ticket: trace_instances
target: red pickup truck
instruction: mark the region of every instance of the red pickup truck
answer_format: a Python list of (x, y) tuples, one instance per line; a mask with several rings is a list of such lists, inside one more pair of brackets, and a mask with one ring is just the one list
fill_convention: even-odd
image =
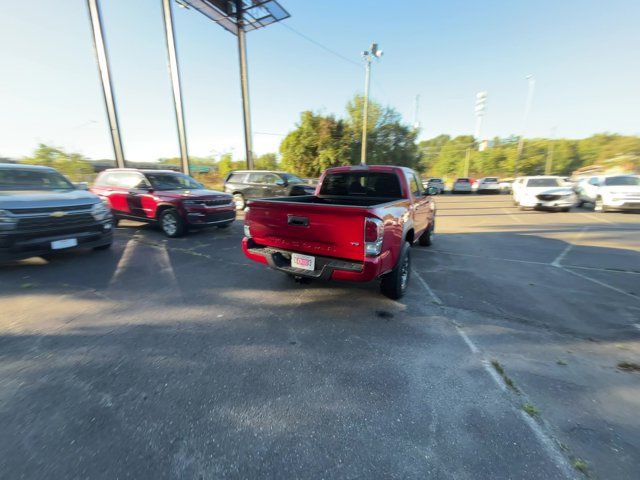
[(405, 293), (410, 277), (410, 246), (416, 242), (424, 246), (431, 245), (434, 231), (436, 210), (431, 191), (424, 192), (417, 174), (409, 168), (392, 166), (354, 166), (331, 168), (323, 173), (314, 195), (253, 200), (248, 203), (244, 226), (243, 251), (248, 258), (284, 272), (297, 279), (313, 278), (365, 282), (380, 278), (382, 293), (397, 300)]

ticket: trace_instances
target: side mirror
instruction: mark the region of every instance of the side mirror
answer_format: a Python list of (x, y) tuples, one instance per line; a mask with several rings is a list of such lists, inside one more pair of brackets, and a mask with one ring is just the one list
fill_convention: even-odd
[(285, 180), (284, 179), (280, 179), (275, 182), (275, 184), (278, 186), (286, 186), (287, 184)]
[(436, 187), (430, 186), (427, 189), (427, 195), (432, 196), (432, 195), (436, 195), (438, 194), (438, 190)]
[(76, 182), (72, 184), (74, 185), (74, 187), (78, 190), (89, 190), (89, 186), (87, 182)]

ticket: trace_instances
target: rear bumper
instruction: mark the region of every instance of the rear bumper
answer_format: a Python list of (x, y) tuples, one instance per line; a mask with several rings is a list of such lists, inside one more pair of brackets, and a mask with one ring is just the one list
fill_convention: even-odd
[[(27, 234), (18, 231), (6, 232), (0, 232), (0, 263), (15, 260), (81, 248), (92, 248), (110, 244), (113, 238), (113, 220), (109, 220), (84, 228), (79, 231), (70, 231), (62, 232), (49, 231), (38, 234), (31, 232)], [(66, 249), (55, 250), (51, 248), (51, 242), (69, 239), (77, 239), (77, 246)]]
[(242, 241), (242, 248), (245, 255), (249, 259), (266, 265), (273, 269), (281, 271), (291, 275), (317, 279), (362, 282), (369, 282), (379, 277), (381, 273), (380, 257), (367, 258), (362, 262), (325, 257), (315, 256), (316, 262), (316, 267), (314, 271), (309, 271), (291, 267), (290, 263), (291, 251), (257, 245), (252, 239), (245, 237)]
[(608, 201), (605, 205), (608, 209), (623, 210), (640, 210), (640, 199), (615, 199)]

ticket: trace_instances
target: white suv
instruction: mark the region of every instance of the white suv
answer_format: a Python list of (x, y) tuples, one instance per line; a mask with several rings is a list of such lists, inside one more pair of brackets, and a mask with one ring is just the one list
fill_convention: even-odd
[(553, 176), (533, 176), (531, 177), (520, 177), (513, 183), (513, 195), (514, 203), (522, 209), (533, 208), (540, 208), (567, 211), (576, 204), (577, 198), (572, 189), (566, 185), (562, 178)]
[(640, 209), (640, 176), (628, 174), (626, 175), (612, 175), (596, 176), (580, 180), (576, 187), (576, 191), (578, 195), (578, 204), (590, 203), (594, 205), (594, 210), (602, 212), (613, 210), (623, 210)]

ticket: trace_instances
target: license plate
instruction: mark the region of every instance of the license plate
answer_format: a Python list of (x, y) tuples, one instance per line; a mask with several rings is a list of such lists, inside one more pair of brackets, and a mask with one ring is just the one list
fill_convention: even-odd
[(51, 243), (51, 248), (55, 250), (69, 248), (74, 247), (78, 245), (77, 239), (75, 238), (70, 238), (72, 239), (68, 239), (53, 241)]
[(310, 271), (314, 271), (315, 267), (315, 257), (306, 255), (296, 254), (298, 253), (293, 253), (291, 259), (291, 267)]

